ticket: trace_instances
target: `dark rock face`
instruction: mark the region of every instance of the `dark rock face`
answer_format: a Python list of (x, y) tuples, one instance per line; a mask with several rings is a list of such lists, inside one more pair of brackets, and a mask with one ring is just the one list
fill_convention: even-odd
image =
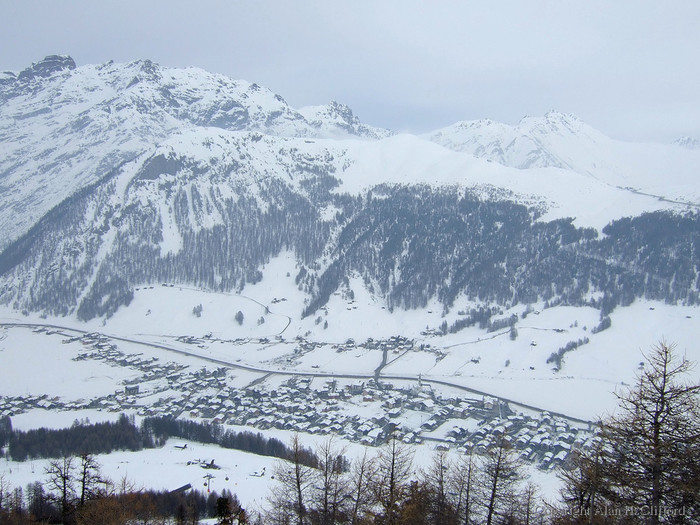
[(58, 72), (66, 70), (72, 70), (76, 68), (75, 62), (70, 56), (62, 55), (49, 55), (42, 60), (32, 65), (18, 74), (18, 80), (30, 80), (38, 77), (43, 78), (48, 77)]
[(5, 72), (0, 73), (0, 85), (10, 84), (16, 81), (16, 76), (13, 72), (7, 71)]

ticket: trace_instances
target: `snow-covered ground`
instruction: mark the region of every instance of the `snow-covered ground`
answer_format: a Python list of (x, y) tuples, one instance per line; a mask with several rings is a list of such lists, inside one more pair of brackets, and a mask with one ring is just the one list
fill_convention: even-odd
[[(96, 456), (103, 475), (118, 486), (123, 479), (130, 481), (138, 489), (173, 490), (188, 484), (201, 491), (206, 491), (204, 475), (211, 474), (215, 477), (210, 480), (210, 488), (219, 492), (225, 488), (236, 494), (246, 509), (261, 509), (265, 506), (275, 465), (279, 461), (275, 458), (222, 448), (212, 445), (188, 442), (185, 451), (175, 447), (183, 445), (185, 441), (173, 439), (168, 441), (163, 447), (136, 452), (122, 451)], [(0, 476), (4, 475), (9, 485), (16, 487), (47, 479), (44, 470), (50, 460), (34, 460), (18, 462), (1, 459), (0, 464)], [(221, 470), (200, 468), (200, 460), (209, 463), (213, 458)]]
[[(700, 360), (698, 308), (639, 301), (611, 313), (612, 327), (595, 335), (590, 331), (599, 321), (599, 312), (588, 308), (559, 307), (535, 310), (517, 323), (518, 337), (512, 341), (506, 331), (490, 333), (474, 328), (445, 336), (423, 335), (426, 323), (436, 328), (441, 318), (439, 310), (389, 314), (358, 289), (354, 304), (359, 308), (348, 310), (349, 301), (335, 295), (322, 317), (328, 321), (328, 329), (286, 314), (296, 312), (302, 297), (291, 282), (288, 289), (272, 289), (261, 283), (246, 289), (246, 297), (208, 293), (184, 288), (156, 286), (137, 291), (134, 303), (101, 326), (96, 322), (85, 324), (65, 319), (39, 319), (3, 311), (0, 322), (28, 322), (63, 325), (121, 336), (135, 341), (114, 340), (120, 351), (147, 361), (154, 358), (193, 370), (221, 366), (198, 356), (289, 374), (357, 374), (371, 377), (382, 358), (382, 351), (357, 348), (339, 353), (332, 348), (353, 336), (358, 343), (369, 337), (380, 338), (399, 334), (414, 340), (413, 350), (390, 353), (381, 377), (399, 387), (433, 379), (450, 383), (455, 387), (433, 384), (433, 389), (445, 396), (480, 397), (458, 389), (463, 386), (524, 404), (592, 421), (615, 409), (615, 394), (634, 382), (645, 352), (659, 339), (676, 343), (679, 351), (694, 362)], [(3, 379), (0, 389), (1, 396), (45, 395), (48, 400), (74, 401), (113, 394), (138, 374), (130, 368), (94, 360), (74, 360), (83, 350), (80, 341), (70, 341), (70, 334), (35, 332), (28, 328), (6, 327), (0, 329), (0, 364)], [(186, 463), (196, 459), (216, 460), (223, 470), (215, 472), (214, 489), (228, 488), (237, 493), (246, 507), (261, 507), (270, 488), (270, 476), (258, 477), (253, 473), (272, 470), (275, 459), (191, 443), (186, 452), (175, 448), (173, 440), (161, 449), (100, 455), (99, 460), (106, 475), (116, 480), (125, 475), (139, 486), (170, 489), (186, 484), (201, 485), (206, 471)], [(15, 429), (70, 426), (75, 420), (90, 421), (114, 420), (119, 414), (104, 410), (32, 411), (12, 417)], [(0, 472), (14, 485), (23, 485), (43, 476), (44, 459), (20, 463), (0, 460)], [(227, 375), (228, 383), (240, 389), (258, 380), (272, 390), (289, 376), (232, 368)], [(589, 336), (590, 342), (565, 354), (561, 371), (555, 372), (545, 359), (568, 341)], [(532, 478), (548, 498), (555, 499), (559, 484), (555, 475), (532, 469)], [(309, 330), (316, 347), (289, 361), (284, 361), (296, 348), (296, 335)], [(347, 416), (371, 417), (379, 411), (379, 403), (370, 400), (347, 408)], [(408, 427), (420, 426), (430, 415), (407, 410), (398, 422)], [(416, 450), (416, 468), (427, 465), (435, 443), (427, 440)], [(174, 394), (163, 382), (143, 385), (153, 390), (152, 402)], [(269, 263), (265, 272), (287, 272), (289, 261), (283, 257)], [(216, 338), (192, 345), (177, 340), (175, 336), (190, 335), (200, 338), (210, 332)], [(137, 340), (162, 343), (192, 354), (186, 355), (141, 344)], [(340, 440), (349, 457), (357, 457), (365, 447)], [(292, 432), (268, 429), (262, 433), (288, 442)], [(302, 434), (302, 441), (311, 446), (327, 438)], [(436, 428), (434, 438), (442, 438), (455, 422)], [(245, 312), (245, 322), (239, 326), (232, 314), (239, 309)], [(263, 325), (247, 321), (261, 312), (268, 319)], [(192, 315), (192, 307), (202, 303), (202, 317)], [(311, 388), (321, 388), (323, 377), (313, 380)], [(341, 388), (354, 380), (337, 378)], [(261, 344), (260, 337), (271, 338)]]
[[(369, 337), (377, 340), (399, 335), (414, 341), (412, 350), (391, 350), (381, 374), (384, 379), (413, 378), (434, 379), (579, 418), (593, 420), (615, 407), (615, 392), (633, 383), (647, 350), (661, 340), (676, 344), (679, 352), (694, 361), (700, 360), (700, 350), (695, 343), (700, 337), (700, 312), (697, 307), (674, 306), (644, 300), (613, 310), (611, 328), (594, 334), (592, 330), (599, 322), (599, 312), (591, 308), (560, 307), (536, 309), (523, 319), (524, 305), (503, 312), (503, 317), (518, 314), (517, 339), (511, 340), (507, 329), (490, 333), (474, 327), (440, 337), (425, 329), (437, 329), (443, 320), (451, 324), (458, 316), (459, 303), (445, 317), (437, 304), (422, 310), (389, 313), (358, 283), (351, 281), (355, 299), (349, 300), (335, 294), (318, 317), (298, 318), (305, 297), (293, 284), (293, 261), (288, 253), (271, 261), (265, 268), (262, 282), (246, 288), (244, 296), (157, 285), (138, 290), (132, 303), (103, 324), (98, 319), (85, 324), (68, 318), (42, 319), (5, 310), (0, 313), (0, 322), (32, 322), (72, 327), (130, 339), (135, 343), (120, 341), (119, 348), (193, 366), (220, 366), (209, 362), (198, 362), (196, 356), (254, 369), (234, 372), (242, 386), (271, 371), (292, 374), (364, 375), (370, 378), (382, 361), (382, 351), (359, 346)], [(61, 344), (62, 337), (6, 329), (0, 333), (0, 363), (4, 371), (0, 395), (41, 394), (76, 398), (112, 392), (133, 375), (127, 370), (96, 362), (73, 362), (80, 343)], [(559, 372), (546, 359), (569, 342), (587, 338), (589, 342), (565, 354)], [(137, 344), (138, 340), (188, 352), (193, 357)], [(339, 352), (337, 346), (352, 338), (357, 345)], [(180, 335), (198, 338), (193, 344), (177, 340)], [(237, 311), (244, 312), (244, 321), (239, 326), (234, 317)], [(201, 317), (194, 316), (192, 309), (201, 303)], [(298, 339), (315, 343), (302, 350)], [(278, 287), (268, 285), (273, 282), (283, 283)]]
[(78, 354), (79, 343), (62, 345), (59, 338), (48, 339), (44, 334), (34, 333), (28, 330), (14, 330), (10, 339), (0, 341), (0, 361), (3, 370), (0, 396), (19, 396), (27, 394), (46, 394), (72, 400), (83, 398), (89, 399), (114, 392), (126, 380), (137, 376), (125, 368), (110, 366), (101, 362), (72, 361)]
[[(244, 508), (250, 511), (263, 511), (269, 507), (268, 499), (275, 484), (275, 471), (282, 463), (280, 459), (210, 445), (170, 438), (163, 447), (135, 452), (125, 451), (96, 455), (103, 476), (118, 486), (123, 481), (131, 482), (137, 489), (173, 490), (188, 484), (201, 491), (207, 490), (205, 475), (215, 476), (209, 480), (210, 489), (219, 492), (225, 488), (236, 494)], [(41, 459), (18, 462), (0, 458), (0, 474), (11, 487), (24, 487), (28, 484), (46, 479), (45, 469), (49, 460)], [(533, 467), (524, 467), (528, 480), (538, 487), (539, 494), (549, 501), (556, 501), (560, 483), (555, 473), (541, 471)], [(431, 444), (407, 446), (413, 451), (412, 461), (415, 473), (428, 469), (434, 456)], [(335, 440), (333, 445), (351, 461), (359, 460), (367, 450), (361, 445)], [(305, 446), (314, 449), (328, 438), (303, 434), (299, 436)], [(261, 432), (268, 438), (275, 437), (287, 443), (291, 440), (292, 432), (268, 431)], [(59, 427), (67, 425), (72, 414), (65, 413), (63, 425), (53, 416), (54, 424)], [(213, 460), (220, 469), (205, 469), (200, 466), (202, 462), (208, 463)], [(459, 458), (455, 452), (451, 452), (447, 459), (457, 462)], [(378, 450), (370, 447), (367, 458), (373, 458)], [(42, 426), (43, 418), (38, 418), (30, 427)], [(24, 418), (24, 424), (38, 415), (33, 414)], [(229, 427), (236, 432), (250, 428)], [(181, 448), (185, 443), (186, 449)]]
[[(647, 148), (642, 145), (628, 145), (634, 151), (644, 151), (655, 168), (646, 166), (644, 179), (631, 180), (631, 168), (625, 167), (626, 178), (620, 180), (613, 168), (582, 170), (551, 166), (519, 169), (476, 157), (469, 153), (453, 151), (411, 135), (399, 135), (376, 142), (345, 141), (344, 145), (352, 162), (343, 173), (341, 191), (357, 193), (381, 182), (404, 184), (424, 184), (478, 190), (486, 197), (506, 198), (527, 204), (544, 206), (547, 210), (540, 220), (546, 221), (566, 217), (574, 217), (577, 227), (593, 227), (599, 230), (613, 220), (652, 211), (669, 209), (686, 210), (687, 205), (671, 202), (677, 200), (690, 203), (697, 209), (699, 199), (690, 166), (700, 166), (700, 155), (679, 151), (678, 169), (666, 165), (665, 170), (660, 170), (661, 158), (671, 162), (674, 157), (662, 146)], [(668, 146), (675, 152), (681, 148)], [(647, 153), (651, 149), (657, 156)]]
[[(266, 265), (262, 282), (245, 288), (245, 295), (212, 293), (184, 287), (155, 285), (138, 290), (131, 305), (105, 321), (78, 322), (72, 319), (23, 316), (6, 308), (0, 312), (0, 323), (31, 323), (62, 326), (119, 337), (108, 340), (126, 355), (196, 371), (203, 367), (212, 370), (230, 362), (226, 383), (238, 389), (254, 383), (271, 390), (277, 388), (292, 375), (325, 374), (336, 379), (340, 389), (356, 380), (342, 375), (372, 376), (382, 361), (382, 351), (358, 346), (369, 337), (379, 340), (398, 335), (414, 340), (411, 350), (390, 350), (380, 377), (400, 388), (435, 379), (454, 386), (432, 383), (433, 390), (446, 397), (480, 398), (462, 387), (584, 420), (594, 420), (614, 410), (617, 393), (634, 383), (646, 350), (661, 339), (676, 344), (679, 352), (694, 361), (700, 360), (700, 310), (696, 307), (673, 306), (644, 300), (612, 311), (612, 327), (594, 335), (591, 329), (601, 321), (597, 309), (535, 305), (524, 319), (524, 305), (503, 312), (502, 316), (519, 315), (516, 340), (511, 340), (507, 329), (490, 333), (474, 327), (443, 336), (432, 335), (442, 321), (454, 322), (459, 305), (445, 315), (437, 303), (422, 310), (389, 313), (355, 278), (350, 281), (354, 299), (341, 292), (331, 298), (318, 323), (316, 318), (299, 319), (305, 296), (294, 285), (295, 268), (291, 254), (283, 254)], [(17, 397), (31, 395), (71, 402), (115, 394), (141, 373), (134, 369), (99, 360), (74, 360), (86, 350), (80, 340), (70, 340), (74, 332), (57, 330), (36, 332), (29, 327), (0, 326), (0, 396)], [(172, 440), (164, 448), (135, 453), (119, 452), (98, 457), (106, 475), (116, 480), (126, 475), (139, 486), (170, 489), (189, 483), (201, 486), (206, 471), (186, 463), (195, 459), (215, 459), (223, 468), (215, 473), (214, 489), (230, 488), (251, 510), (264, 505), (271, 478), (252, 475), (264, 467), (269, 474), (276, 459), (190, 443), (186, 452), (176, 449)], [(33, 410), (12, 417), (15, 429), (70, 426), (75, 420), (94, 422), (118, 418), (118, 413), (95, 409), (58, 411)], [(45, 460), (18, 463), (2, 459), (0, 471), (14, 485), (23, 485), (42, 476)], [(162, 398), (182, 396), (161, 379), (140, 384), (150, 395), (144, 400), (155, 403)], [(555, 475), (532, 468), (531, 476), (548, 498), (555, 499), (559, 484)], [(546, 359), (568, 342), (589, 337), (589, 342), (565, 354), (559, 372)], [(373, 417), (379, 410), (378, 401), (367, 401), (346, 407), (347, 416)], [(430, 415), (406, 410), (397, 422), (409, 428), (420, 426)], [(417, 469), (429, 462), (435, 442), (426, 439), (415, 455)], [(350, 458), (360, 456), (365, 447), (339, 440)], [(451, 420), (426, 437), (442, 438), (455, 423)], [(289, 441), (292, 432), (266, 429), (263, 434)], [(310, 446), (327, 438), (302, 433), (302, 441)], [(338, 353), (337, 348), (352, 337), (357, 345)], [(323, 388), (324, 376), (312, 380), (311, 388)], [(298, 353), (301, 338), (312, 345)], [(245, 316), (241, 325), (234, 318), (239, 309)], [(530, 409), (513, 403), (513, 409), (531, 413)], [(203, 306), (199, 318), (192, 311), (199, 303)], [(197, 338), (188, 343), (181, 336)], [(469, 419), (458, 423), (468, 427)]]
[[(537, 168), (550, 167), (572, 172), (619, 190), (626, 190), (631, 205), (633, 193), (641, 193), (692, 204), (697, 208), (700, 202), (696, 176), (700, 163), (700, 151), (675, 144), (649, 144), (625, 142), (610, 138), (574, 116), (552, 111), (541, 117), (526, 117), (513, 126), (486, 119), (478, 121), (462, 122), (429, 133), (425, 137), (454, 151), (471, 154), (490, 161), (519, 169), (524, 174)], [(596, 205), (589, 208), (594, 213), (601, 212), (600, 201), (592, 200)], [(588, 192), (571, 191), (584, 202)], [(575, 177), (570, 180), (573, 189), (579, 180)], [(603, 205), (604, 215), (612, 211)], [(622, 200), (619, 204), (624, 207), (628, 204)]]

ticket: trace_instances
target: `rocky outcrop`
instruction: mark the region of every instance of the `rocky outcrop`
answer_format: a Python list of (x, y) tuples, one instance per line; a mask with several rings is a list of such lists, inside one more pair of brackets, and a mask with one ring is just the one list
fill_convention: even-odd
[(19, 73), (17, 79), (21, 81), (28, 81), (38, 77), (43, 78), (49, 77), (56, 73), (63, 71), (76, 69), (76, 64), (72, 57), (65, 55), (49, 55), (42, 60), (33, 64), (29, 67)]

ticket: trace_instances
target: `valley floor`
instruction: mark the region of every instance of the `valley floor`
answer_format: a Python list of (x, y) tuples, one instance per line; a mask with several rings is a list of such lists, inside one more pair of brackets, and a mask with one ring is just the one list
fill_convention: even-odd
[[(507, 329), (489, 333), (472, 327), (454, 334), (438, 335), (439, 316), (427, 310), (418, 325), (410, 311), (401, 326), (392, 325), (393, 336), (372, 328), (390, 314), (363, 298), (333, 298), (324, 317), (331, 328), (310, 332), (304, 322), (292, 322), (293, 295), (268, 297), (270, 291), (253, 287), (248, 297), (227, 296), (174, 287), (153, 287), (139, 291), (131, 310), (132, 325), (118, 314), (103, 326), (60, 319), (25, 318), (7, 310), (0, 316), (0, 415), (10, 415), (14, 428), (65, 427), (78, 420), (116, 419), (121, 412), (139, 417), (164, 415), (213, 422), (235, 429), (252, 429), (287, 441), (297, 431), (309, 445), (333, 435), (357, 455), (365, 446), (377, 447), (392, 433), (419, 450), (448, 449), (451, 454), (486, 451), (500, 435), (509, 437), (547, 497), (555, 498), (558, 484), (555, 473), (573, 448), (585, 446), (592, 436), (591, 422), (615, 409), (615, 392), (633, 383), (645, 350), (661, 338), (675, 341), (692, 361), (700, 357), (695, 341), (700, 337), (697, 309), (642, 302), (613, 311), (611, 327), (594, 335), (590, 329), (598, 320), (597, 310), (566, 307), (536, 309), (518, 319), (518, 336), (513, 341)], [(223, 466), (214, 488), (230, 488), (252, 509), (262, 505), (270, 480), (258, 475), (264, 466), (268, 474), (276, 459), (192, 443), (185, 453), (169, 442), (163, 449), (100, 456), (107, 475), (118, 478), (126, 474), (145, 487), (172, 489), (190, 482), (194, 487), (205, 473), (186, 461), (214, 459)], [(20, 463), (0, 460), (0, 473), (16, 486), (41, 477), (44, 459)], [(565, 353), (559, 371), (546, 359), (557, 349), (584, 336), (590, 341)], [(261, 310), (266, 323), (237, 323), (229, 318), (242, 309), (248, 319)], [(192, 304), (204, 304), (202, 317), (192, 315)], [(369, 321), (346, 322), (359, 314)], [(416, 458), (430, 458), (432, 452), (416, 454)], [(220, 331), (202, 330), (208, 326), (224, 327)], [(141, 324), (134, 312), (145, 315)]]

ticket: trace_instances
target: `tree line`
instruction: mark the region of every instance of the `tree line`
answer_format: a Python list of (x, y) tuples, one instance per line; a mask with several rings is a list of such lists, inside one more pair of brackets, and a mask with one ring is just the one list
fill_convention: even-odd
[[(679, 214), (656, 212), (614, 221), (603, 229), (603, 238), (592, 228), (577, 228), (571, 218), (540, 222), (538, 212), (516, 203), (504, 201), (484, 201), (466, 192), (443, 191), (427, 186), (378, 185), (372, 189), (369, 196), (346, 218), (330, 248), (330, 263), (320, 275), (308, 274), (307, 281), (312, 298), (303, 315), (312, 315), (342, 285), (347, 275), (358, 274), (374, 287), (372, 291), (386, 298), (388, 308), (423, 308), (434, 297), (450, 310), (459, 296), (489, 305), (508, 306), (546, 301), (556, 304), (596, 306), (606, 315), (619, 304), (625, 306), (640, 297), (674, 303), (698, 304), (700, 285), (697, 262), (700, 252), (700, 213)], [(463, 320), (466, 327), (484, 319), (470, 315)], [(604, 292), (599, 300), (589, 299), (592, 291)]]
[[(238, 432), (224, 429), (219, 425), (189, 420), (182, 420), (171, 417), (146, 417), (138, 426), (133, 418), (122, 414), (116, 422), (105, 422), (90, 424), (75, 422), (70, 428), (60, 429), (39, 428), (26, 431), (12, 430), (10, 417), (0, 420), (0, 449), (5, 442), (9, 443), (8, 454), (14, 461), (23, 461), (36, 458), (58, 458), (76, 455), (109, 453), (116, 450), (124, 450), (135, 451), (163, 446), (169, 438), (178, 438), (210, 444), (216, 444), (224, 448), (234, 449), (261, 455), (287, 459), (292, 457), (293, 451), (281, 441), (275, 438), (266, 438), (262, 434), (248, 431)], [(304, 464), (313, 467), (317, 466), (318, 459), (311, 449), (303, 449), (295, 452)]]
[(12, 427), (11, 418), (6, 415), (1, 417), (0, 418), (0, 457), (4, 456), (3, 455), (3, 451), (4, 447), (8, 445), (10, 438), (12, 434)]
[(25, 431), (15, 430), (10, 432), (8, 454), (14, 461), (24, 461), (31, 458), (51, 458), (62, 457), (80, 454), (92, 454), (109, 453), (115, 450), (125, 450), (136, 451), (155, 446), (152, 438), (135, 424), (134, 420), (122, 414), (116, 422), (104, 422), (89, 424), (74, 423), (70, 428), (58, 429), (39, 428)]
[[(222, 173), (197, 174), (231, 186), (234, 197), (202, 189), (206, 184), (186, 179), (165, 183), (161, 197), (170, 206), (180, 242), (176, 250), (163, 249), (164, 233), (160, 201), (154, 200), (137, 206), (130, 202), (116, 208), (109, 204), (114, 188), (111, 180), (67, 200), (50, 217), (0, 253), (0, 302), (23, 309), (57, 315), (76, 314), (81, 320), (110, 315), (133, 299), (134, 287), (161, 282), (181, 283), (218, 291), (238, 291), (262, 278), (262, 266), (283, 250), (294, 251), (300, 269), (296, 284), (310, 296), (303, 315), (312, 315), (353, 275), (360, 275), (373, 293), (383, 297), (389, 310), (421, 308), (434, 298), (450, 310), (461, 297), (486, 305), (509, 306), (547, 301), (552, 304), (596, 306), (604, 317), (618, 305), (627, 305), (639, 297), (689, 305), (700, 303), (700, 213), (655, 212), (614, 221), (603, 229), (604, 237), (592, 228), (577, 228), (572, 218), (541, 222), (540, 211), (509, 201), (487, 201), (466, 190), (459, 192), (422, 185), (378, 185), (363, 195), (354, 196), (330, 191), (336, 183), (330, 163), (303, 168), (303, 192), (276, 178), (262, 178), (254, 188)], [(489, 321), (481, 314), (460, 319), (452, 329)], [(115, 231), (109, 252), (98, 258), (107, 231)], [(153, 180), (137, 177), (132, 184), (134, 191)], [(220, 218), (210, 227), (198, 222), (213, 214)], [(179, 171), (191, 169), (183, 158), (175, 160)], [(318, 210), (337, 208), (335, 216), (323, 216)], [(37, 277), (29, 282), (20, 277), (29, 271)], [(603, 292), (602, 298), (592, 300), (592, 292)], [(90, 210), (101, 210), (96, 219)]]

